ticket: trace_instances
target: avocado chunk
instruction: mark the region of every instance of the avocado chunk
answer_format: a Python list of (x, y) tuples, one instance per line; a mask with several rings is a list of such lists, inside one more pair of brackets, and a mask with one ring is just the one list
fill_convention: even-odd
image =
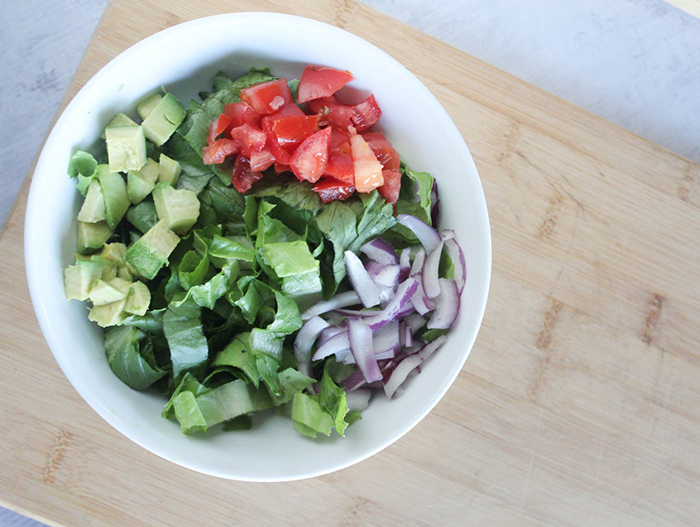
[(146, 280), (150, 280), (154, 278), (162, 267), (167, 264), (170, 255), (181, 239), (169, 228), (164, 220), (161, 220), (126, 251), (125, 260), (136, 274)]
[(147, 139), (160, 146), (166, 142), (172, 134), (184, 120), (185, 116), (185, 109), (183, 105), (175, 96), (166, 93), (143, 121), (141, 125)]
[(78, 251), (82, 254), (87, 254), (95, 251), (101, 249), (113, 233), (105, 221), (101, 221), (96, 223), (90, 223), (78, 221)]
[(100, 185), (104, 199), (105, 211), (105, 220), (110, 228), (114, 230), (121, 220), (130, 206), (130, 202), (128, 197), (126, 184), (122, 175), (116, 172), (111, 172), (109, 165), (99, 165), (97, 171), (97, 177)]
[(145, 200), (129, 208), (126, 215), (127, 220), (137, 229), (142, 233), (144, 233), (151, 229), (158, 221), (158, 217), (154, 203), (150, 200)]
[(144, 130), (142, 126), (118, 126), (114, 127), (109, 127), (105, 129), (109, 167), (111, 172), (126, 172), (130, 170), (139, 170), (146, 162), (147, 157), (146, 150), (146, 144)]
[(118, 271), (118, 267), (116, 263), (110, 260), (103, 258), (99, 253), (91, 256), (92, 261), (100, 263), (102, 266), (102, 271), (101, 280), (107, 282), (111, 280), (117, 276)]
[(161, 153), (159, 160), (159, 168), (158, 183), (169, 183), (173, 188), (176, 184), (181, 172), (181, 166), (179, 162)]
[(150, 305), (151, 295), (147, 286), (143, 282), (137, 281), (131, 284), (130, 291), (124, 309), (125, 312), (130, 314), (144, 316)]
[(146, 119), (156, 107), (163, 97), (159, 93), (155, 93), (150, 95), (137, 104), (137, 112), (140, 116), (142, 120)]
[(105, 244), (99, 256), (107, 260), (114, 262), (118, 266), (125, 266), (124, 257), (127, 249), (125, 244), (121, 243), (111, 243), (109, 244)]
[(74, 299), (82, 301), (87, 300), (88, 296), (94, 285), (101, 279), (103, 265), (99, 262), (88, 260), (77, 260), (75, 265), (67, 267), (64, 271), (64, 281), (66, 298), (69, 300)]
[(128, 171), (127, 180), (127, 192), (128, 198), (132, 204), (139, 204), (147, 195), (151, 193), (159, 176), (159, 164), (152, 159), (148, 158), (144, 166), (139, 170), (132, 170)]
[[(112, 127), (129, 126), (140, 126), (125, 114), (120, 112), (116, 114), (108, 124), (106, 128)], [(106, 139), (106, 134), (104, 130), (101, 135), (101, 139)]]
[(78, 215), (78, 220), (83, 222), (96, 223), (105, 219), (105, 205), (104, 196), (99, 182), (93, 179), (90, 183), (85, 199)]
[(88, 296), (89, 300), (93, 303), (94, 306), (99, 306), (114, 303), (126, 298), (128, 291), (126, 292), (122, 291), (110, 283), (106, 282), (102, 280), (98, 280), (92, 288)]
[(167, 183), (159, 183), (155, 188), (153, 192), (153, 198), (156, 210), (159, 218), (165, 221), (169, 228), (176, 233), (181, 235), (187, 232), (196, 222), (199, 216), (200, 208), (200, 203), (195, 193), (190, 190), (184, 189), (175, 189)]
[(126, 303), (126, 298), (109, 304), (101, 305), (97, 305), (93, 306), (89, 313), (88, 318), (90, 321), (95, 322), (101, 327), (106, 327), (120, 324), (126, 316), (124, 312), (124, 308)]

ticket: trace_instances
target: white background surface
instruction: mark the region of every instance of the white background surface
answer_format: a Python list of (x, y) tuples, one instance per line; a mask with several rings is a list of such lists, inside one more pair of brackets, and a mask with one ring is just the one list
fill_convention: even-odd
[[(361, 0), (366, 3), (483, 60), (693, 160), (700, 163), (700, 20), (657, 0), (581, 0), (574, 2), (559, 0), (445, 0), (434, 3), (423, 0)], [(0, 7), (0, 147), (0, 222), (4, 220), (45, 134), (106, 4), (107, 0), (83, 0), (79, 3), (68, 0), (5, 0)], [(0, 508), (0, 527), (35, 527), (41, 524)], [(57, 178), (65, 174), (65, 167), (57, 167)]]

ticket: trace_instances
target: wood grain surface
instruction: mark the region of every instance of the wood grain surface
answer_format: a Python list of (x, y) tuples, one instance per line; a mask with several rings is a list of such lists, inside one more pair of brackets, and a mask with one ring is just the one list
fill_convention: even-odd
[(67, 95), (66, 101), (107, 61), (141, 38), (176, 23), (211, 14), (234, 11), (277, 11), (303, 15), (340, 26), (383, 48), (414, 72), (440, 100), (457, 124), (473, 154), (485, 188), (493, 234), (493, 280), (485, 320), (474, 350), (453, 387), (428, 417), (393, 446), (359, 465), (317, 479), (283, 484), (255, 484), (226, 481), (194, 473), (156, 457), (117, 433), (84, 403), (59, 370), (42, 337), (29, 300), (24, 274), (22, 237), (26, 185), (0, 239), (0, 436), (0, 504), (56, 526), (225, 525), (408, 525), (415, 526), (522, 525), (696, 525), (700, 512), (700, 404), (700, 331), (699, 166), (585, 112), (352, 0), (265, 1), (114, 0), (108, 7)]

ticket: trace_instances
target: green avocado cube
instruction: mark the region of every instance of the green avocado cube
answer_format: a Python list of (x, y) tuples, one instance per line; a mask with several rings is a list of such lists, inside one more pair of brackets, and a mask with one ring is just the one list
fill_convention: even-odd
[(159, 168), (158, 183), (169, 183), (173, 188), (176, 184), (181, 172), (181, 166), (179, 162), (161, 153), (159, 160)]
[(139, 204), (147, 195), (151, 193), (159, 176), (159, 164), (152, 159), (148, 158), (145, 165), (139, 170), (132, 170), (128, 172), (127, 179), (127, 192), (128, 198), (132, 204)]
[[(140, 126), (125, 114), (120, 112), (116, 114), (108, 124), (106, 128), (112, 127), (129, 126)], [(106, 131), (102, 131), (101, 139), (106, 139)]]
[(76, 299), (82, 301), (87, 300), (90, 292), (95, 284), (102, 278), (102, 263), (89, 260), (77, 260), (75, 265), (67, 267), (64, 271), (64, 278), (65, 292), (67, 300)]
[(147, 156), (144, 130), (142, 126), (118, 126), (114, 127), (109, 127), (105, 129), (109, 167), (111, 172), (126, 172), (130, 170), (139, 170), (146, 162)]
[(144, 316), (150, 305), (151, 295), (147, 286), (143, 282), (137, 281), (131, 284), (130, 292), (128, 296), (124, 309), (125, 312), (130, 314)]
[(78, 221), (78, 251), (82, 254), (86, 254), (97, 251), (102, 248), (108, 239), (112, 236), (113, 232), (104, 220), (96, 223), (90, 223)]
[(120, 324), (126, 316), (124, 312), (124, 308), (126, 303), (126, 298), (109, 304), (93, 306), (88, 315), (89, 320), (97, 323), (101, 327), (107, 327)]
[(106, 282), (102, 280), (98, 280), (92, 288), (88, 296), (89, 300), (96, 306), (104, 305), (116, 302), (126, 298), (127, 294), (110, 283)]
[(94, 223), (105, 220), (105, 205), (104, 196), (99, 182), (93, 179), (90, 183), (86, 196), (78, 215), (78, 220), (83, 222)]
[(157, 146), (163, 145), (171, 136), (184, 120), (185, 116), (185, 109), (183, 104), (174, 96), (170, 94), (165, 94), (144, 120), (141, 125), (145, 134), (145, 137), (151, 141)]
[(158, 221), (158, 217), (154, 203), (150, 200), (145, 200), (132, 207), (127, 211), (126, 218), (132, 225), (142, 233), (146, 232), (154, 226)]
[(161, 220), (153, 227), (148, 231), (126, 251), (125, 260), (135, 274), (146, 280), (150, 280), (154, 278), (162, 267), (167, 264), (170, 255), (181, 239), (169, 228), (164, 220)]
[(155, 93), (150, 95), (141, 101), (137, 104), (137, 112), (140, 116), (142, 120), (145, 120), (152, 112), (156, 107), (163, 97), (159, 93)]
[(101, 280), (108, 282), (117, 276), (118, 268), (116, 263), (110, 260), (103, 258), (99, 253), (91, 256), (92, 261), (100, 263), (102, 266), (102, 271)]
[(196, 195), (193, 191), (185, 189), (176, 189), (166, 183), (158, 183), (153, 192), (153, 198), (157, 213), (159, 218), (165, 221), (169, 228), (176, 233), (181, 235), (186, 233), (196, 222), (199, 216), (200, 210), (200, 202)]
[(97, 178), (101, 187), (102, 193), (104, 198), (105, 212), (105, 220), (110, 228), (114, 230), (125, 214), (130, 206), (130, 202), (128, 197), (126, 183), (122, 175), (117, 172), (111, 172), (109, 165), (99, 165), (97, 171)]

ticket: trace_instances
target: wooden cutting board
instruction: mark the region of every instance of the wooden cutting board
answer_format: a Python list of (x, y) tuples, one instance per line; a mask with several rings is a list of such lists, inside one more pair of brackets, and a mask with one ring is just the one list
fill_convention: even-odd
[(359, 465), (313, 480), (282, 484), (238, 483), (200, 475), (160, 459), (118, 434), (84, 403), (59, 370), (39, 331), (29, 300), (24, 273), (22, 234), (27, 185), (21, 194), (0, 241), (0, 468), (0, 504), (51, 524), (63, 526), (212, 525), (396, 525), (427, 526), (498, 525), (695, 525), (700, 514), (700, 351), (699, 166), (566, 103), (353, 0), (113, 1), (106, 11), (67, 94), (65, 103), (101, 66), (131, 44), (163, 28), (200, 16), (240, 10), (277, 11), (312, 17), (345, 28), (384, 49), (413, 71), (441, 101), (460, 129), (473, 154), (484, 185), (492, 222), (494, 256), (492, 288), (484, 323), (472, 353), (456, 383), (428, 417), (395, 445)]

